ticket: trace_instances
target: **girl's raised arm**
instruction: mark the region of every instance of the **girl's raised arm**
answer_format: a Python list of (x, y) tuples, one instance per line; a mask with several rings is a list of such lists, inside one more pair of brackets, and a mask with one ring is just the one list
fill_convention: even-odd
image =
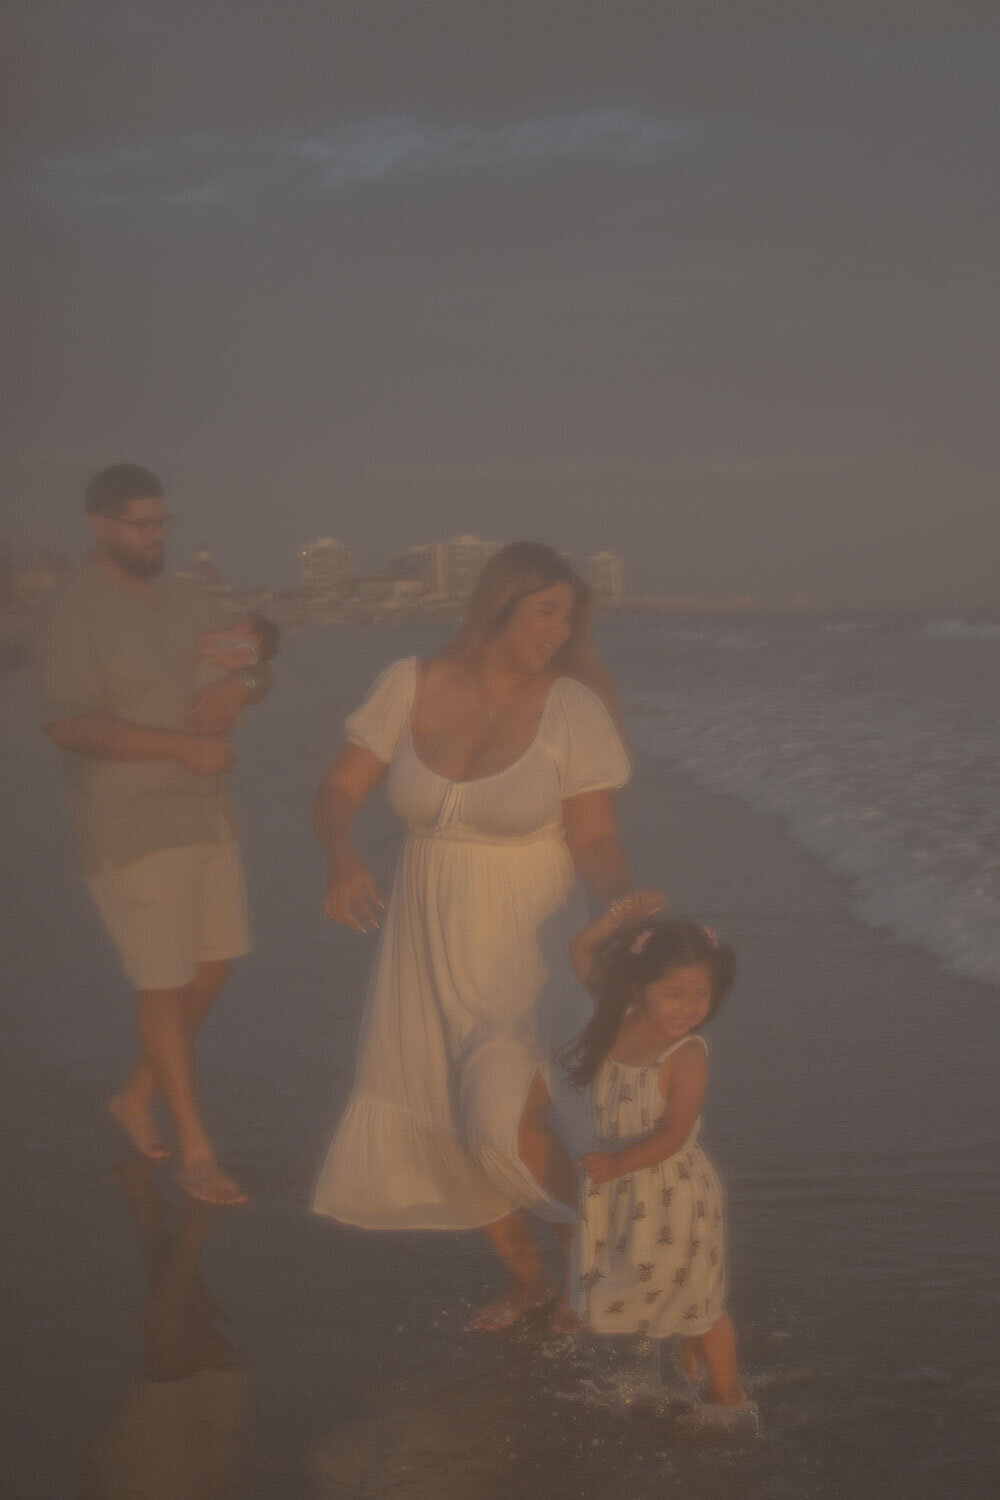
[(648, 916), (666, 909), (668, 900), (662, 892), (651, 889), (638, 889), (614, 901), (605, 913), (582, 929), (571, 942), (570, 954), (576, 973), (584, 984), (588, 983), (597, 959), (603, 949), (625, 928), (637, 926)]

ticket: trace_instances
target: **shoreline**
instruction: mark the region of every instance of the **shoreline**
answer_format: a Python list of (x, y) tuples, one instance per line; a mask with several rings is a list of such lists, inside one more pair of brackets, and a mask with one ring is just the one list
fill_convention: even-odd
[[(391, 1495), (419, 1500), (498, 1500), (515, 1488), (529, 1500), (666, 1492), (706, 1500), (737, 1485), (748, 1500), (877, 1500), (889, 1487), (913, 1500), (944, 1492), (985, 1500), (994, 1482), (989, 1429), (999, 1396), (988, 1320), (999, 1295), (991, 1252), (998, 1230), (995, 1166), (996, 989), (944, 974), (930, 954), (889, 940), (854, 916), (848, 883), (792, 843), (779, 823), (645, 755), (620, 811), (637, 882), (665, 885), (676, 910), (716, 926), (738, 951), (738, 987), (708, 1032), (712, 1063), (703, 1142), (726, 1179), (732, 1238), (732, 1308), (742, 1336), (747, 1380), (763, 1411), (763, 1436), (698, 1445), (643, 1410), (637, 1376), (613, 1364), (611, 1347), (550, 1341), (540, 1320), (497, 1340), (461, 1335), (467, 1305), (501, 1285), (481, 1235), (369, 1235), (309, 1215), (307, 1192), (349, 1085), (373, 940), (334, 930), (318, 914), (320, 862), (306, 828), (312, 788), (338, 738), (341, 709), (356, 700), (385, 653), (381, 638), (336, 660), (322, 643), (296, 638), (274, 692), (240, 736), (238, 776), (257, 948), (239, 967), (200, 1048), (205, 1105), (227, 1161), (253, 1195), (248, 1209), (213, 1214), (199, 1275), (228, 1319), (226, 1336), (243, 1351), (253, 1421), (241, 1429), (239, 1496), (251, 1500)], [(103, 1102), (133, 1050), (133, 1004), (73, 874), (54, 761), (29, 720), (26, 698), (0, 741), (17, 862), (1, 877), (12, 942), (3, 1069), (7, 1136), (27, 1143), (7, 1160), (12, 1243), (8, 1340), (19, 1353), (11, 1479), (23, 1500), (77, 1492), (82, 1455), (114, 1419), (137, 1373), (144, 1285), (135, 1227), (113, 1170), (123, 1155)], [(385, 883), (400, 833), (382, 800), (363, 815), (358, 844)], [(166, 1225), (183, 1210), (167, 1168), (154, 1178)]]

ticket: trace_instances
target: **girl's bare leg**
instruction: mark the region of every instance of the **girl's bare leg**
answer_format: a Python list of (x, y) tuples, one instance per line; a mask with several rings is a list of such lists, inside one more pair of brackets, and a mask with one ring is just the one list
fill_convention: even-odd
[(715, 1404), (736, 1407), (749, 1405), (749, 1399), (741, 1384), (738, 1367), (735, 1328), (728, 1314), (722, 1314), (705, 1334), (700, 1335), (701, 1351), (707, 1366), (711, 1390), (710, 1399)]
[(697, 1386), (700, 1382), (703, 1371), (701, 1340), (697, 1337), (682, 1337), (678, 1356), (681, 1369), (691, 1384)]

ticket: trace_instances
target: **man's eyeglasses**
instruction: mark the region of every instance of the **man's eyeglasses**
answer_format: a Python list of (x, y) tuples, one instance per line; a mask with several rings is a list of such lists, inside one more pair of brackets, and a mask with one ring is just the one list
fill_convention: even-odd
[(158, 532), (167, 532), (177, 519), (176, 514), (166, 513), (160, 517), (148, 519), (131, 519), (124, 517), (115, 517), (117, 521), (132, 528), (136, 533), (149, 535)]

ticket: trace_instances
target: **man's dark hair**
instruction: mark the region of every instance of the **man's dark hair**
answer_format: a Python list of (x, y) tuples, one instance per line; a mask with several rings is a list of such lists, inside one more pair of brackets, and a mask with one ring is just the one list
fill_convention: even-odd
[(118, 516), (132, 500), (164, 497), (164, 489), (159, 479), (149, 471), (137, 465), (126, 463), (119, 463), (102, 470), (91, 479), (84, 492), (85, 511), (89, 515)]

